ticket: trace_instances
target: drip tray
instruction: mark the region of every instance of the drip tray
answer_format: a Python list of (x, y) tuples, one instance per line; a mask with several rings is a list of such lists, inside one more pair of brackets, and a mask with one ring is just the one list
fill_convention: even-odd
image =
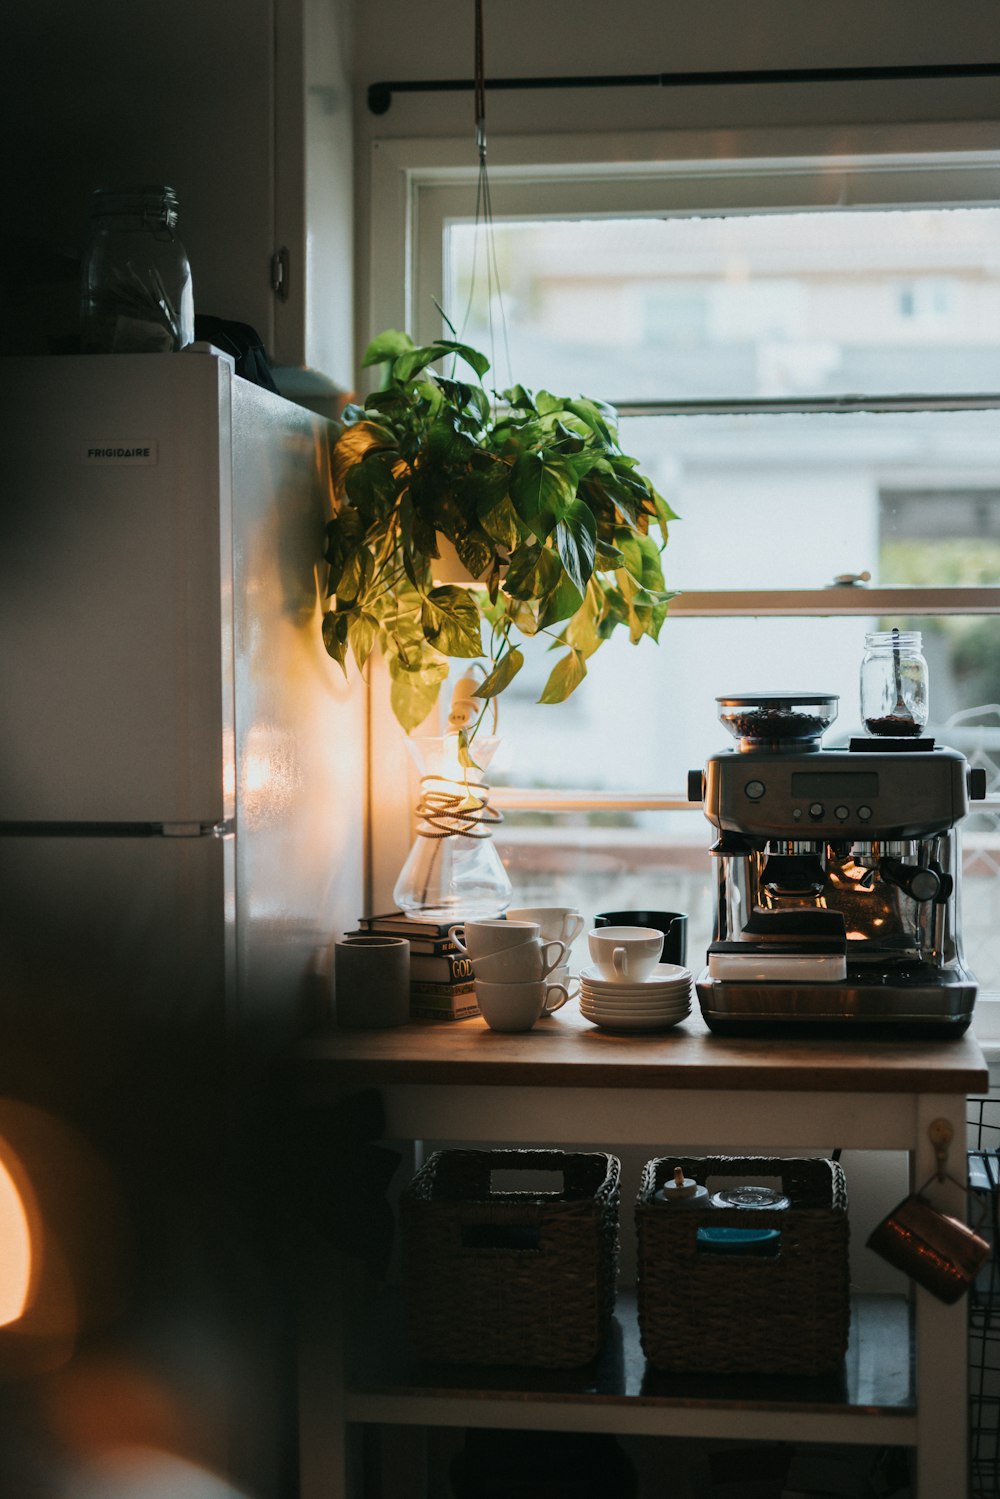
[(748, 942), (718, 942), (711, 945), (708, 954), (708, 974), (711, 979), (752, 983), (765, 983), (770, 981), (812, 983), (843, 983), (847, 976), (846, 946), (844, 942), (821, 940), (820, 944), (756, 944)]

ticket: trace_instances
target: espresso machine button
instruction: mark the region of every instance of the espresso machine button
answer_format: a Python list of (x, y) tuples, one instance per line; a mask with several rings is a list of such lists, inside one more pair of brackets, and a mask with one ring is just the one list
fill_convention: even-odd
[(867, 821), (871, 819), (872, 815), (872, 808), (864, 803), (858, 807), (857, 812), (858, 818), (862, 821)]
[(846, 821), (849, 816), (849, 810), (847, 806), (841, 804), (836, 806), (834, 809), (834, 815), (837, 820), (842, 821)]
[(759, 800), (765, 793), (765, 784), (759, 780), (750, 780), (745, 787), (745, 795), (752, 800)]
[(818, 821), (823, 818), (825, 810), (824, 805), (818, 802), (812, 802), (809, 807), (809, 814), (811, 818)]

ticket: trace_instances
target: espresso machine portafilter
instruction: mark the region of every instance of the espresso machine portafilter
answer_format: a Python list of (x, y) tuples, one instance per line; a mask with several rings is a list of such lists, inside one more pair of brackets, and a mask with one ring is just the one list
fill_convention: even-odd
[(971, 769), (962, 755), (927, 738), (854, 738), (847, 749), (821, 749), (821, 737), (838, 712), (836, 694), (775, 692), (719, 697), (719, 717), (738, 741), (738, 748), (719, 751), (689, 777), (689, 798), (700, 803), (718, 835), (712, 851), (715, 868), (714, 936), (696, 987), (704, 1019), (714, 1032), (743, 1034), (781, 1028), (889, 1029), (913, 1035), (956, 1035), (969, 1026), (978, 987), (962, 955), (958, 829), (971, 800), (985, 796), (985, 772)]

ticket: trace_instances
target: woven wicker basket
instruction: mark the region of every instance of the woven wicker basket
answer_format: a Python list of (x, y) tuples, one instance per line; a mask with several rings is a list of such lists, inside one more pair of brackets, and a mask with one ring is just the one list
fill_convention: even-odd
[[(646, 1163), (636, 1207), (638, 1312), (643, 1351), (654, 1368), (671, 1371), (821, 1374), (835, 1370), (846, 1353), (850, 1320), (847, 1200), (843, 1171), (830, 1160), (741, 1157), (692, 1158), (671, 1156)], [(676, 1165), (701, 1184), (727, 1178), (779, 1178), (791, 1206), (774, 1210), (680, 1206), (655, 1202), (654, 1194), (671, 1178)], [(780, 1237), (775, 1257), (714, 1252), (696, 1239), (701, 1227), (779, 1229)]]
[[(597, 1355), (614, 1307), (618, 1252), (620, 1161), (604, 1153), (569, 1153), (556, 1150), (450, 1150), (434, 1153), (400, 1197), (400, 1217), (405, 1326), (411, 1353), (419, 1359), (460, 1363), (579, 1367)], [(490, 1178), (495, 1171), (554, 1171), (562, 1174), (559, 1190), (495, 1191)]]

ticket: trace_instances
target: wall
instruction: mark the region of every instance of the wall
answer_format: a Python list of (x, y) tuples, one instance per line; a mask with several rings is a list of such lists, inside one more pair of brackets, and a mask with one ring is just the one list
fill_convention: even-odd
[[(196, 311), (252, 324), (277, 364), (310, 367), (343, 384), (350, 384), (352, 347), (350, 31), (350, 0), (176, 0), (169, 8), (111, 0), (88, 5), (70, 0), (39, 0), (36, 5), (12, 7), (5, 19), (6, 77), (0, 111), (5, 146), (4, 185), (7, 207), (0, 233), (0, 354), (51, 352), (77, 334), (79, 258), (86, 241), (88, 198), (95, 185), (166, 181), (179, 192), (181, 235), (192, 262)], [(288, 300), (276, 298), (271, 288), (271, 256), (282, 245), (289, 250)]]

